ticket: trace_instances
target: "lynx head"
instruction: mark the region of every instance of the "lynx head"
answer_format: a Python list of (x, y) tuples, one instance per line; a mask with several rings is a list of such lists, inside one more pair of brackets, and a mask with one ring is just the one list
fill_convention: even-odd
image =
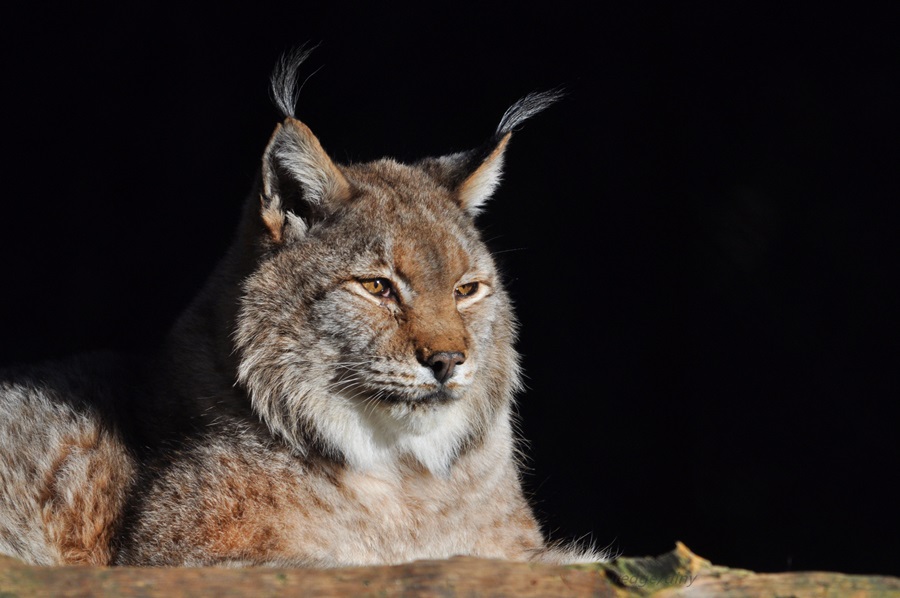
[(500, 180), (504, 151), (514, 127), (558, 98), (558, 93), (530, 94), (505, 113), (493, 137), (480, 148), (407, 165), (388, 159), (362, 164), (338, 165), (331, 160), (311, 131), (292, 116), (293, 71), (302, 56), (273, 77), (275, 96), (286, 118), (275, 130), (264, 153), (258, 195), (251, 198), (260, 249), (253, 273), (245, 280), (235, 338), (240, 359), (239, 380), (247, 390), (255, 410), (274, 433), (302, 454), (317, 450), (359, 469), (382, 468), (401, 461), (444, 476), (461, 451), (480, 442), (490, 430), (507, 422), (512, 396), (519, 384), (514, 317), (493, 261), (473, 220)]

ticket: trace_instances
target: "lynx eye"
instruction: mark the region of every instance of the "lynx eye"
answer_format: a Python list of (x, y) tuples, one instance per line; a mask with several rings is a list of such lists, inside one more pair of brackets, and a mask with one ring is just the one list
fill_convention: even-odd
[(391, 283), (387, 279), (381, 278), (370, 279), (360, 280), (360, 283), (366, 291), (373, 295), (389, 298), (394, 296), (394, 292)]
[(472, 296), (476, 293), (479, 287), (479, 282), (470, 282), (456, 287), (455, 292), (455, 296), (459, 298), (463, 298)]

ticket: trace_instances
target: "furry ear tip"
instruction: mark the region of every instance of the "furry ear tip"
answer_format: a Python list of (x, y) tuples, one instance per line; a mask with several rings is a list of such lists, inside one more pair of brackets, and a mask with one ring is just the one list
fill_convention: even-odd
[(272, 149), (293, 151), (300, 147), (306, 147), (308, 144), (324, 153), (320, 146), (318, 141), (309, 126), (295, 117), (288, 115), (279, 123), (277, 123), (270, 138), (270, 143)]
[(500, 138), (507, 136), (521, 123), (544, 110), (565, 97), (566, 93), (561, 87), (541, 92), (532, 92), (520, 99), (506, 110), (495, 133), (495, 137)]
[(287, 114), (282, 121), (278, 125), (276, 130), (278, 130), (310, 131), (308, 127), (301, 121), (295, 117)]

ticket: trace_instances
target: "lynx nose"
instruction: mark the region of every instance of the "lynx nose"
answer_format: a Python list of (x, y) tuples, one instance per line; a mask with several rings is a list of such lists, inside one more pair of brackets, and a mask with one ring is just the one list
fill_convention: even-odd
[(464, 354), (460, 352), (435, 352), (426, 358), (423, 363), (431, 369), (437, 381), (443, 384), (452, 377), (456, 366), (462, 364), (465, 360)]

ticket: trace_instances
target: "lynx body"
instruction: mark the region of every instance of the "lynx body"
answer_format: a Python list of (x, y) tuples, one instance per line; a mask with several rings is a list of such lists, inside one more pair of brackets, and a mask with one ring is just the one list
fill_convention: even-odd
[(259, 181), (247, 203), (236, 239), (200, 294), (178, 320), (157, 358), (148, 361), (98, 355), (0, 375), (0, 551), (30, 562), (151, 565), (266, 564), (325, 566), (393, 563), (461, 554), (519, 560), (590, 560), (597, 555), (548, 547), (521, 489), (511, 417), (512, 399), (519, 385), (513, 314), (492, 259), (475, 228), (474, 217), (499, 181), (504, 149), (515, 126), (556, 99), (553, 94), (533, 94), (510, 107), (490, 141), (479, 149), (404, 165), (388, 159), (357, 165), (335, 165), (306, 126), (293, 117), (295, 69), (304, 56), (299, 55), (276, 72), (272, 86), (286, 120), (277, 127), (264, 153)]

